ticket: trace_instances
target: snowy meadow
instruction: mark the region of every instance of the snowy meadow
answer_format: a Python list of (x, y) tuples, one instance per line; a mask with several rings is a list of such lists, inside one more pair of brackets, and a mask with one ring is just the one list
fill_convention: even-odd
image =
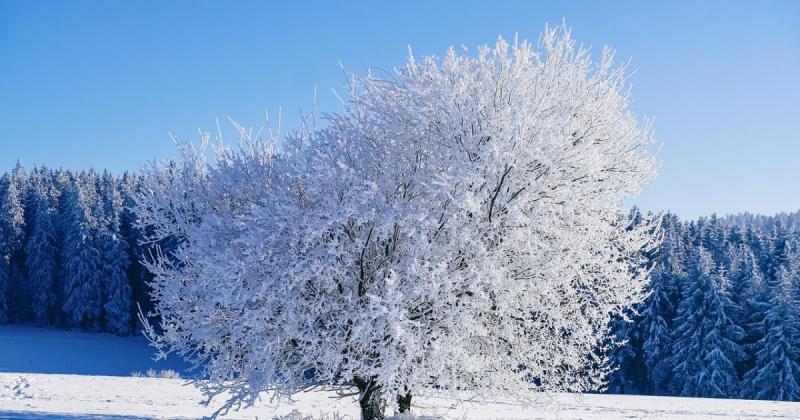
[[(9, 325), (0, 327), (0, 339), (4, 344), (0, 349), (0, 419), (139, 419), (162, 418), (181, 419), (206, 418), (222, 405), (222, 400), (203, 405), (205, 398), (199, 390), (180, 379), (159, 377), (171, 371), (190, 377), (187, 365), (176, 359), (156, 362), (151, 359), (152, 350), (142, 337), (123, 337), (106, 334), (78, 332), (61, 329)], [(461, 401), (445, 398), (418, 398), (413, 403), (413, 419), (585, 419), (640, 418), (704, 419), (708, 418), (737, 419), (796, 418), (800, 404), (769, 401), (639, 396), (603, 394), (558, 394), (541, 397), (542, 404), (528, 406), (506, 401), (469, 400)], [(334, 393), (322, 391), (297, 393), (290, 401), (271, 403), (267, 395), (253, 406), (228, 413), (220, 418), (234, 419), (333, 420), (360, 418), (356, 396), (340, 398)], [(52, 357), (55, 348), (59, 357)]]

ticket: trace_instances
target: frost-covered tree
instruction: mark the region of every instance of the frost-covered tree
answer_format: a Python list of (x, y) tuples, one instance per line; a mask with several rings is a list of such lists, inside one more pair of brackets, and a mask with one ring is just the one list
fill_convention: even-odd
[(728, 267), (729, 263), (726, 252), (726, 228), (723, 221), (716, 214), (712, 214), (709, 218), (701, 218), (698, 233), (698, 242), (701, 247), (710, 253), (713, 261), (722, 267)]
[(790, 238), (779, 218), (773, 226), (768, 248), (764, 253), (768, 254), (764, 256), (765, 264), (765, 275), (768, 281), (777, 281), (777, 276), (781, 269), (787, 267), (789, 262), (791, 243)]
[(642, 320), (639, 325), (643, 328), (642, 351), (648, 379), (649, 392), (660, 396), (666, 388), (671, 375), (671, 366), (669, 362), (669, 357), (671, 346), (670, 331), (666, 315), (673, 308), (665, 293), (663, 279), (654, 279), (648, 300), (642, 311)]
[(142, 243), (146, 233), (135, 223), (138, 216), (135, 210), (135, 195), (139, 194), (141, 183), (139, 177), (126, 172), (119, 181), (122, 204), (122, 211), (120, 215), (120, 233), (127, 243), (129, 265), (127, 271), (129, 283), (131, 290), (131, 299), (137, 306), (131, 310), (131, 318), (135, 318), (134, 309), (138, 308), (146, 313), (152, 311), (152, 299), (148, 284), (152, 276), (142, 262), (148, 255), (152, 244)]
[(673, 366), (673, 386), (678, 395), (687, 396), (724, 398), (734, 396), (740, 385), (735, 365), (744, 355), (739, 343), (743, 335), (742, 329), (733, 322), (729, 315), (731, 305), (726, 292), (727, 282), (721, 269), (715, 265), (710, 253), (701, 247), (694, 251), (694, 257), (689, 280), (685, 283), (674, 323), (672, 359)]
[[(742, 347), (746, 350), (750, 349), (754, 342), (760, 340), (761, 335), (757, 328), (752, 328), (751, 324), (758, 322), (763, 318), (762, 313), (764, 305), (764, 295), (761, 291), (764, 287), (763, 275), (758, 266), (758, 261), (747, 243), (742, 243), (737, 247), (729, 246), (731, 264), (729, 269), (730, 293), (733, 306), (730, 315), (734, 322), (745, 330), (741, 343)], [(746, 357), (737, 363), (737, 371), (740, 378), (753, 367), (754, 359), (753, 352), (746, 351)]]
[(0, 323), (4, 323), (8, 321), (8, 295), (9, 271), (8, 264), (2, 259), (0, 259)]
[(641, 345), (637, 324), (633, 321), (638, 318), (638, 314), (626, 313), (625, 316), (618, 316), (611, 320), (610, 331), (612, 345), (608, 357), (608, 361), (612, 370), (609, 374), (607, 380), (607, 390), (612, 393), (619, 394), (641, 394), (644, 374), (641, 357), (641, 352), (638, 351)]
[(131, 288), (127, 277), (126, 270), (128, 263), (127, 245), (124, 239), (118, 232), (108, 231), (103, 234), (101, 250), (104, 264), (102, 273), (104, 277), (103, 298), (103, 306), (106, 330), (118, 335), (126, 335), (131, 333)]
[[(606, 391), (619, 394), (641, 394), (647, 386), (647, 376), (645, 362), (643, 358), (642, 341), (645, 335), (640, 327), (642, 322), (642, 315), (640, 311), (644, 303), (611, 319), (609, 333), (610, 351), (608, 355), (608, 361), (611, 371), (608, 375)], [(645, 221), (639, 209), (635, 207), (630, 212), (631, 227), (638, 226)], [(652, 257), (646, 259), (652, 262)], [(651, 285), (653, 280), (651, 275)]]
[(752, 346), (755, 350), (755, 362), (753, 368), (744, 375), (742, 397), (747, 398), (790, 401), (800, 401), (800, 310), (795, 296), (800, 283), (792, 270), (783, 267), (778, 270), (775, 280), (769, 283), (769, 293), (771, 298), (762, 319), (753, 327), (761, 332), (761, 339)]
[[(8, 321), (8, 294), (9, 272), (8, 262), (5, 257), (5, 250), (7, 247), (6, 243), (7, 243), (6, 223), (3, 219), (0, 223), (0, 323), (4, 323)], [(0, 198), (5, 197), (7, 193), (8, 187), (5, 181), (7, 175), (4, 175), (0, 180)]]
[(27, 175), (18, 162), (14, 169), (0, 178), (0, 322), (5, 322), (14, 316), (13, 310), (18, 308), (23, 298), (24, 276), (20, 259), (25, 235), (25, 217), (24, 201)]
[(45, 325), (54, 321), (56, 310), (56, 288), (58, 284), (59, 269), (57, 260), (60, 246), (57, 225), (56, 193), (50, 182), (44, 175), (40, 180), (34, 180), (32, 187), (32, 219), (30, 223), (30, 237), (25, 247), (26, 259), (31, 296), (31, 310), (36, 324)]
[(747, 244), (739, 244), (738, 246), (730, 245), (728, 251), (730, 263), (728, 267), (730, 288), (733, 302), (740, 311), (733, 316), (735, 320), (741, 325), (745, 325), (747, 315), (751, 313), (750, 305), (753, 298), (757, 291), (761, 286), (763, 281), (762, 274), (758, 266), (757, 258)]
[(202, 384), (209, 395), (230, 391), (230, 404), (253, 402), (265, 389), (285, 396), (318, 384), (342, 389), (357, 386), (364, 418), (382, 418), (384, 404), (405, 405), (409, 395), (433, 392), (531, 400), (540, 391), (597, 389), (603, 382), (605, 359), (595, 350), (606, 338), (610, 319), (642, 300), (647, 274), (640, 251), (653, 245), (652, 221), (631, 228), (622, 199), (638, 192), (654, 175), (650, 128), (641, 126), (630, 111), (623, 67), (613, 68), (611, 49), (604, 49), (600, 63), (592, 63), (587, 49), (577, 47), (566, 29), (547, 29), (538, 44), (497, 42), (494, 48), (481, 47), (475, 56), (450, 51), (442, 58), (411, 59), (388, 80), (371, 75), (353, 78), (349, 105), (342, 114), (329, 116), (325, 130), (302, 129), (282, 141), (279, 149), (243, 129), (242, 149), (217, 148), (215, 163), (207, 165), (203, 153), (182, 145), (183, 160), (150, 169), (138, 208), (152, 242), (175, 236), (181, 243), (174, 253), (157, 255), (151, 266), (163, 334), (150, 331), (155, 344), (184, 355), (211, 378)]
[(97, 246), (96, 239), (99, 223), (91, 204), (97, 201), (96, 174), (89, 172), (78, 176), (73, 188), (67, 192), (65, 215), (65, 242), (63, 248), (64, 274), (64, 295), (63, 310), (66, 316), (68, 325), (93, 330), (99, 330), (101, 326), (104, 266), (101, 253)]
[(129, 265), (128, 246), (127, 242), (121, 233), (120, 218), (122, 212), (123, 200), (115, 180), (110, 173), (105, 172), (100, 182), (100, 192), (103, 204), (103, 225), (97, 238), (99, 251), (102, 255), (103, 295), (103, 312), (106, 328), (110, 332), (120, 335), (125, 335), (131, 333), (131, 289), (127, 274), (127, 269)]
[(664, 237), (661, 247), (655, 257), (655, 266), (648, 288), (649, 295), (643, 304), (641, 310), (641, 319), (638, 323), (641, 333), (642, 349), (641, 349), (648, 381), (649, 392), (659, 396), (668, 390), (669, 382), (672, 376), (672, 367), (669, 356), (671, 351), (671, 324), (675, 311), (674, 298), (678, 282), (686, 277), (681, 246), (680, 229), (681, 225), (676, 216), (668, 214), (663, 217)]

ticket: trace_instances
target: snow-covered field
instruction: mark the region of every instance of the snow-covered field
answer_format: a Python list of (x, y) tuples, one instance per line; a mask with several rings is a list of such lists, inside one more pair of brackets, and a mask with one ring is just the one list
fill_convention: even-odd
[[(221, 401), (214, 401), (209, 407), (201, 404), (202, 396), (195, 388), (178, 379), (130, 377), (130, 373), (150, 369), (182, 369), (180, 362), (154, 363), (148, 359), (149, 350), (145, 342), (138, 338), (127, 338), (24, 327), (0, 327), (0, 419), (93, 418), (198, 418), (210, 415)], [(546, 406), (528, 407), (497, 402), (460, 403), (443, 399), (414, 399), (413, 411), (415, 415), (427, 418), (507, 419), (559, 418), (563, 419), (680, 418), (777, 418), (800, 419), (800, 403), (784, 403), (765, 401), (724, 400), (605, 395), (564, 395), (557, 396), (557, 402)], [(298, 395), (294, 402), (272, 405), (267, 401), (255, 407), (231, 413), (224, 418), (259, 419), (321, 417), (358, 418), (357, 405), (353, 399), (336, 399), (324, 391)]]
[(9, 325), (0, 325), (0, 372), (51, 373), (89, 375), (129, 376), (135, 372), (144, 373), (150, 369), (161, 371), (169, 369), (181, 372), (187, 367), (181, 360), (152, 361), (153, 350), (143, 337), (119, 337), (108, 334), (98, 334), (43, 328)]
[[(210, 415), (214, 410), (215, 404), (207, 407), (198, 402), (203, 398), (195, 388), (184, 385), (181, 380), (171, 379), (45, 374), (1, 373), (0, 378), (0, 418), (46, 418), (50, 415), (108, 418), (198, 418)], [(775, 418), (800, 419), (800, 403), (755, 402), (751, 401), (603, 395), (590, 395), (578, 396), (565, 394), (558, 397), (558, 403), (540, 407), (527, 407), (498, 403), (459, 403), (441, 399), (416, 399), (412, 410), (416, 415), (428, 418), (509, 419), (556, 418), (569, 419), (664, 418), (684, 419), (689, 418)], [(273, 406), (266, 402), (256, 407), (230, 413), (226, 418), (257, 419), (323, 417), (358, 418), (357, 403), (351, 399), (335, 399), (322, 391), (297, 396), (295, 402)]]

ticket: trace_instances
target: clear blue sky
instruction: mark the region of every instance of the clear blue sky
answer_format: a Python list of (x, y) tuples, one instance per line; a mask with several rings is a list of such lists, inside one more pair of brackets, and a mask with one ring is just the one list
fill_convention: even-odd
[(369, 66), (387, 69), (403, 64), (409, 43), (417, 56), (444, 52), (449, 45), (492, 43), (497, 36), (536, 38), (546, 22), (559, 23), (565, 17), (575, 38), (598, 49), (606, 43), (615, 47), (620, 58), (633, 57), (634, 110), (655, 117), (663, 164), (659, 179), (635, 202), (647, 210), (671, 209), (683, 217), (746, 211), (766, 213), (800, 210), (800, 1), (606, 2), (363, 2), (168, 2), (0, 1), (0, 170), (10, 169), (18, 158), (25, 167), (109, 168), (115, 172), (138, 168), (141, 162), (173, 152), (167, 133), (194, 139), (198, 128), (213, 129), (217, 118), (232, 116), (246, 125), (261, 125), (265, 109), (274, 114), (282, 105), (285, 125), (294, 123), (300, 109), (309, 110), (315, 84), (318, 88), (318, 105), (321, 110), (337, 111), (338, 103), (330, 90), (345, 85), (337, 61), (360, 74)]

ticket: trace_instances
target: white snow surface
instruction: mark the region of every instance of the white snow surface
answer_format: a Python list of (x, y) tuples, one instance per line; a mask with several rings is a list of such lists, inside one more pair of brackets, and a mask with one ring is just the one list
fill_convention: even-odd
[[(31, 327), (3, 326), (0, 330), (0, 419), (100, 418), (104, 419), (173, 418), (200, 418), (210, 416), (224, 401), (220, 397), (207, 406), (202, 404), (203, 396), (196, 388), (179, 379), (131, 377), (129, 373), (168, 368), (179, 370), (181, 365), (176, 361), (156, 363), (149, 359), (151, 353), (145, 341), (135, 337), (121, 338), (103, 334), (90, 334)], [(800, 419), (800, 403), (635, 396), (562, 394), (555, 396), (555, 402), (532, 407), (500, 402), (459, 402), (452, 400), (432, 398), (417, 398), (413, 400), (412, 412), (419, 419), (449, 418), (464, 419), (606, 419), (629, 418), (763, 419), (770, 418)], [(229, 413), (221, 418), (240, 419), (358, 419), (358, 406), (354, 398), (337, 399), (333, 393), (317, 391), (297, 395), (293, 402), (270, 403), (267, 396), (256, 406)]]
[(130, 376), (135, 372), (144, 373), (151, 369), (158, 371), (171, 370), (183, 373), (188, 366), (179, 359), (171, 357), (166, 360), (153, 361), (154, 350), (143, 336), (121, 337), (108, 334), (79, 332), (74, 331), (13, 325), (0, 325), (0, 372), (13, 372), (118, 376)]
[[(65, 417), (90, 418), (199, 418), (211, 415), (220, 404), (201, 405), (202, 395), (194, 388), (177, 379), (48, 374), (0, 373), (0, 418), (61, 418)], [(418, 418), (511, 419), (602, 419), (643, 418), (706, 419), (777, 418), (800, 419), (800, 403), (757, 401), (609, 395), (583, 395), (563, 394), (556, 397), (557, 403), (534, 407), (496, 402), (478, 402), (460, 403), (452, 400), (428, 398), (414, 400), (412, 411)], [(329, 418), (358, 419), (358, 407), (354, 398), (338, 399), (331, 393), (317, 391), (298, 395), (294, 402), (272, 404), (265, 400), (257, 406), (229, 413), (221, 418), (258, 419), (284, 419)]]

